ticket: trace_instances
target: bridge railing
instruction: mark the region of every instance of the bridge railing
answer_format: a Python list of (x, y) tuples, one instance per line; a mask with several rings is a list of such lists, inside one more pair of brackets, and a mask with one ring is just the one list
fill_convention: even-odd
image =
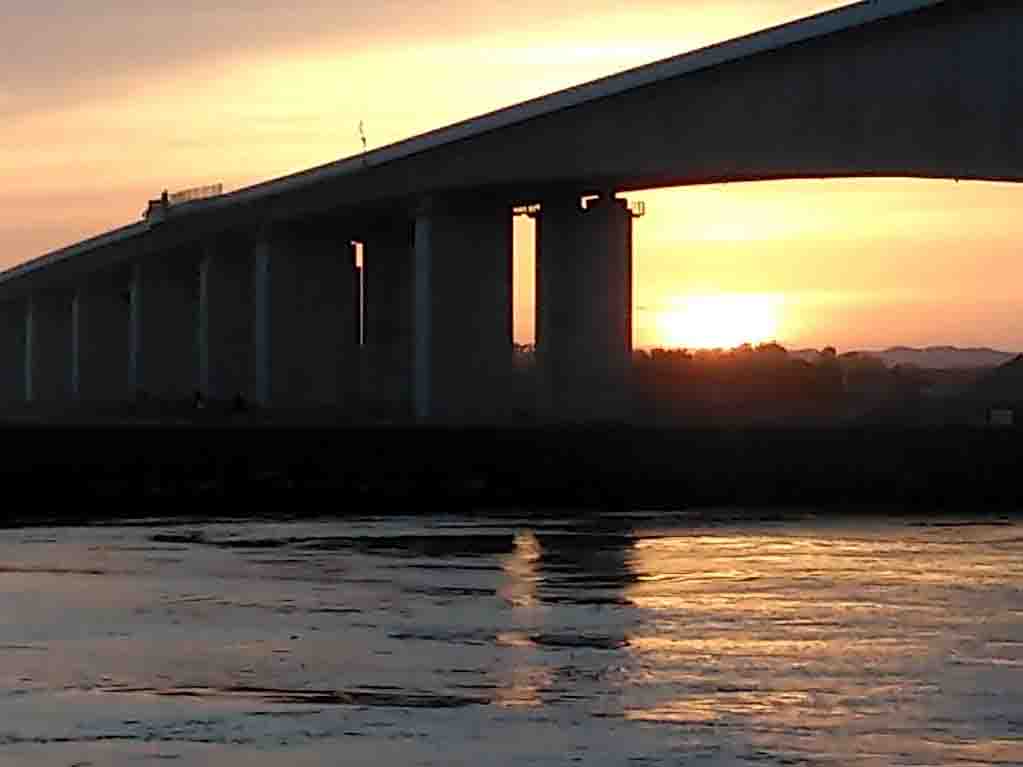
[(168, 204), (172, 206), (184, 203), (216, 196), (223, 194), (223, 186), (220, 182), (216, 184), (196, 187), (176, 192), (168, 196)]

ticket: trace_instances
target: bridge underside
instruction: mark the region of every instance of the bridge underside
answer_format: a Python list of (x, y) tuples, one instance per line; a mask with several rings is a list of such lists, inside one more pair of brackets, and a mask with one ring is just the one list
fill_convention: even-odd
[[(0, 283), (0, 399), (7, 402), (126, 399), (142, 393), (163, 398), (243, 398), (269, 407), (373, 409), (426, 422), (485, 422), (506, 419), (512, 364), (512, 207), (538, 203), (537, 340), (545, 413), (576, 419), (620, 419), (628, 416), (631, 348), (632, 217), (614, 193), (655, 187), (769, 179), (885, 176), (1023, 181), (1023, 6), (1007, 0), (953, 0), (923, 9), (721, 62), (411, 154), (351, 171), (285, 179), (264, 194), (240, 193), (237, 202), (184, 208), (139, 236), (119, 240)], [(363, 281), (355, 265), (353, 240), (364, 243)], [(600, 195), (584, 208), (580, 199)]]
[(536, 202), (552, 189), (594, 193), (738, 181), (844, 177), (909, 177), (1023, 181), (1023, 8), (1011, 0), (961, 0), (731, 61), (545, 115), (349, 175), (323, 180), (274, 200), (274, 216), (304, 215), (307, 211), (415, 199), (427, 194), (497, 187), (516, 203)]

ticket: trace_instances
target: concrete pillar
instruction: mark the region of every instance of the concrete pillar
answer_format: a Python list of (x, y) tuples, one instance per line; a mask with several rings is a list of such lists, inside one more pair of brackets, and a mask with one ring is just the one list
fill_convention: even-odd
[(248, 399), (256, 399), (254, 340), (255, 285), (252, 278), (254, 266), (254, 243), (241, 238), (231, 239), (221, 238), (206, 244), (199, 270), (199, 389), (207, 399), (228, 400), (239, 394)]
[(581, 209), (577, 197), (543, 202), (537, 224), (537, 355), (547, 415), (556, 419), (583, 420), (620, 420), (628, 417), (631, 404), (632, 310), (632, 216), (625, 201), (605, 196)]
[(349, 239), (323, 226), (308, 225), (273, 229), (263, 234), (256, 248), (254, 268), (255, 320), (255, 374), (257, 401), (265, 405), (294, 408), (343, 406), (355, 409), (359, 377), (359, 347), (357, 315), (358, 295), (354, 247)]
[(67, 291), (37, 293), (30, 296), (26, 304), (25, 327), (25, 392), (27, 401), (45, 403), (67, 403), (71, 401), (72, 379), (72, 293)]
[(536, 217), (535, 276), (535, 336), (537, 373), (539, 377), (541, 410), (548, 417), (564, 414), (567, 379), (574, 365), (574, 327), (583, 313), (580, 303), (582, 298), (581, 291), (576, 290), (576, 255), (582, 218), (581, 198), (574, 195), (544, 201)]
[(130, 291), (130, 381), (135, 392), (163, 400), (185, 400), (192, 396), (198, 387), (198, 259), (190, 252), (171, 252), (150, 256), (133, 264)]
[(111, 272), (92, 275), (76, 287), (72, 305), (72, 396), (80, 402), (104, 402), (127, 401), (133, 394), (129, 370), (130, 278), (128, 270), (116, 270)]
[(415, 224), (413, 286), (414, 341), (413, 348), (414, 411), (421, 422), (490, 422), (504, 419), (509, 411), (512, 352), (512, 219), (509, 205), (475, 201), (459, 204), (428, 204), (417, 212)]
[(0, 304), (0, 407), (8, 407), (25, 403), (25, 356), (26, 311), (24, 299)]
[(366, 234), (363, 255), (363, 296), (365, 311), (364, 348), (367, 367), (365, 400), (368, 407), (381, 409), (395, 415), (411, 414), (412, 388), (413, 324), (412, 320), (413, 238), (412, 222), (402, 217), (389, 226), (378, 228)]

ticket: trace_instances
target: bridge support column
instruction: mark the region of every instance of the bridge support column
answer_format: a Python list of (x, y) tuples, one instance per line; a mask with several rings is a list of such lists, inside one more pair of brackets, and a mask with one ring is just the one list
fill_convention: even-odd
[(134, 393), (166, 400), (185, 400), (193, 394), (198, 385), (198, 352), (197, 348), (198, 306), (198, 267), (196, 259), (189, 253), (174, 253), (153, 256), (133, 264), (130, 288), (130, 379)]
[(415, 415), (420, 422), (489, 422), (503, 420), (509, 410), (512, 353), (512, 219), (510, 206), (499, 203), (474, 202), (456, 206), (425, 205), (418, 213), (415, 221), (413, 296), (414, 327), (413, 382)]
[(229, 400), (239, 394), (247, 399), (255, 399), (254, 363), (254, 295), (252, 243), (241, 239), (232, 241), (225, 238), (207, 244), (199, 270), (199, 388), (205, 397), (215, 400)]
[(0, 407), (24, 404), (26, 397), (25, 348), (26, 315), (25, 300), (5, 303), (0, 306), (0, 362)]
[(350, 241), (325, 227), (309, 226), (274, 230), (262, 236), (256, 249), (255, 270), (255, 353), (257, 402), (278, 407), (354, 407), (359, 382), (357, 305), (358, 295), (354, 247)]
[(72, 384), (72, 295), (66, 292), (43, 292), (31, 295), (26, 303), (25, 356), (25, 388), (27, 401), (53, 403), (70, 401)]
[(537, 225), (537, 295), (536, 302), (537, 354), (546, 411), (550, 418), (577, 420), (619, 420), (628, 417), (631, 403), (632, 311), (632, 216), (625, 201), (608, 196), (593, 201), (583, 210), (575, 197), (542, 203)]
[(83, 402), (112, 402), (129, 400), (131, 393), (129, 367), (130, 279), (127, 271), (118, 271), (91, 277), (76, 289), (72, 304), (72, 396)]
[(365, 309), (364, 345), (367, 367), (365, 398), (369, 406), (397, 416), (411, 415), (413, 334), (412, 311), (412, 286), (413, 232), (411, 222), (403, 218), (389, 226), (373, 230), (365, 238), (363, 268), (363, 298)]

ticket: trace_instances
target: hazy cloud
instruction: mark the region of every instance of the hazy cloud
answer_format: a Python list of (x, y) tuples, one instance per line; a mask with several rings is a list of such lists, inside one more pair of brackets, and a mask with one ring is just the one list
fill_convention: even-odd
[[(15, 111), (63, 106), (70, 101), (104, 97), (109, 81), (140, 81), (182, 69), (211, 67), (243, 55), (322, 43), (355, 50), (385, 43), (414, 43), (541, 26), (547, 29), (585, 17), (612, 15), (623, 8), (617, 0), (565, 0), (554, 4), (537, 0), (435, 0), (429, 4), (411, 0), (379, 0), (345, 4), (312, 0), (297, 4), (254, 0), (241, 0), (212, 7), (207, 0), (180, 0), (168, 4), (106, 0), (38, 1), (0, 0), (0, 69), (10, 86), (0, 89), (0, 112), (10, 115)], [(648, 0), (629, 4), (628, 11), (710, 14), (749, 6), (739, 0)], [(758, 0), (755, 16), (796, 16), (809, 6), (822, 7), (830, 3), (810, 0)]]

